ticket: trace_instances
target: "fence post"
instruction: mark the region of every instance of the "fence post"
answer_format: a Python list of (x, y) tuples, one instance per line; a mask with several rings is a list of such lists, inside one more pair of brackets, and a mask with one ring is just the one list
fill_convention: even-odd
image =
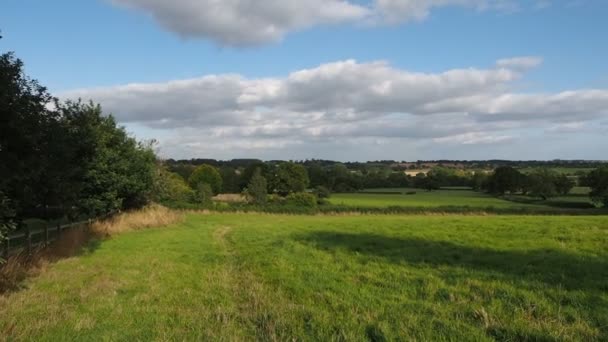
[(58, 223), (57, 226), (57, 238), (58, 240), (61, 236), (62, 232), (62, 227), (60, 223)]
[(48, 247), (49, 243), (49, 233), (48, 226), (49, 225), (45, 224), (44, 229), (44, 235), (45, 233), (44, 240), (45, 247)]
[(31, 234), (29, 225), (26, 224), (25, 226), (25, 230), (26, 246), (28, 255), (31, 254), (32, 247)]

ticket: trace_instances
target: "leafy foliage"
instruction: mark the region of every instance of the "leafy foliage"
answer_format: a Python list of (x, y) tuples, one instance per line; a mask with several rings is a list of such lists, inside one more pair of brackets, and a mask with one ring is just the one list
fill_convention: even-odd
[(262, 205), (266, 204), (267, 200), (267, 183), (266, 179), (262, 175), (260, 169), (257, 169), (254, 173), (249, 184), (247, 188), (247, 193), (250, 198), (250, 201), (254, 204), (258, 205)]
[(213, 191), (212, 187), (208, 184), (203, 182), (199, 183), (198, 182), (197, 188), (194, 195), (195, 196), (194, 201), (201, 204), (205, 207), (209, 207), (212, 205)]
[(220, 193), (222, 188), (222, 178), (218, 170), (213, 166), (204, 164), (196, 168), (191, 175), (188, 180), (188, 182), (193, 189), (198, 190), (201, 184), (208, 184), (211, 188), (214, 194)]
[(9, 232), (15, 228), (14, 217), (15, 213), (8, 198), (0, 191), (0, 244), (3, 242), (8, 232)]
[(290, 162), (286, 162), (280, 164), (276, 169), (271, 181), (271, 185), (274, 191), (282, 195), (286, 195), (295, 192), (303, 192), (308, 186), (310, 182), (309, 181), (308, 174), (304, 166)]
[(548, 169), (544, 168), (539, 168), (541, 169), (536, 169), (527, 177), (526, 184), (529, 190), (530, 195), (541, 198), (544, 200), (558, 195), (557, 188), (555, 184), (557, 177), (556, 173)]
[(167, 201), (188, 201), (194, 196), (194, 192), (180, 175), (169, 171), (160, 164), (157, 168), (156, 173), (154, 191), (155, 200), (162, 202)]
[(92, 103), (72, 102), (60, 103), (35, 81), (28, 78), (23, 71), (23, 63), (12, 54), (0, 55), (0, 190), (10, 202), (16, 218), (58, 216), (95, 215), (115, 210), (141, 207), (150, 200), (154, 177), (155, 157), (150, 144), (143, 144), (138, 142), (117, 125), (113, 117), (102, 112), (101, 107)]
[(604, 166), (593, 171), (588, 174), (584, 181), (585, 185), (589, 186), (591, 188), (590, 197), (595, 203), (605, 205), (603, 206), (608, 207), (608, 166)]
[(311, 208), (317, 208), (317, 198), (314, 194), (310, 193), (300, 192), (291, 193), (286, 197), (286, 201), (288, 205), (293, 205), (298, 207)]
[(498, 167), (490, 177), (489, 177), (486, 185), (489, 192), (494, 194), (503, 195), (508, 192), (510, 193), (514, 193), (521, 189), (521, 187), (523, 176), (520, 172), (513, 168), (508, 166), (504, 166), (502, 167)]

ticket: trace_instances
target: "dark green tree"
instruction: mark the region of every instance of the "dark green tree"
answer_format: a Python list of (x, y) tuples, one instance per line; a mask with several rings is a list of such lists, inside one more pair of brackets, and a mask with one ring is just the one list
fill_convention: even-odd
[(560, 174), (555, 177), (554, 181), (556, 190), (560, 195), (564, 196), (569, 194), (574, 187), (575, 185), (575, 181), (568, 177), (568, 176), (564, 174)]
[(603, 205), (608, 207), (608, 166), (604, 166), (590, 172), (583, 181), (584, 185), (585, 185), (591, 188), (590, 197), (594, 203)]
[(557, 177), (556, 173), (547, 168), (539, 168), (532, 171), (528, 176), (529, 192), (532, 196), (541, 198), (541, 199), (545, 200), (549, 198), (557, 196), (558, 194), (555, 184), (556, 178)]
[(231, 167), (225, 167), (220, 168), (220, 173), (222, 180), (222, 193), (229, 193), (233, 194), (236, 193), (240, 193), (241, 189), (240, 188), (240, 178), (235, 169)]
[(284, 162), (277, 167), (272, 178), (271, 185), (274, 191), (283, 196), (284, 196), (290, 193), (305, 191), (309, 184), (309, 180), (307, 172), (304, 166), (290, 162)]
[(499, 195), (503, 195), (508, 192), (511, 193), (515, 193), (521, 189), (522, 183), (523, 178), (521, 173), (517, 170), (509, 166), (503, 166), (497, 168), (492, 175), (489, 176), (487, 183), (487, 190), (491, 193)]

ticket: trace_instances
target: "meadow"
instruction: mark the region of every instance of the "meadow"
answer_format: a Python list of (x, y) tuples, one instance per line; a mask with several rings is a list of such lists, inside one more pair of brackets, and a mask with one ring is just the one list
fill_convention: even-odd
[(419, 189), (390, 188), (392, 189), (372, 189), (358, 193), (333, 194), (329, 200), (329, 204), (358, 207), (422, 207), (428, 208), (449, 207), (455, 207), (486, 208), (491, 207), (501, 209), (510, 209), (529, 208), (533, 209), (566, 208), (593, 208), (584, 188), (574, 188), (571, 194), (546, 200), (535, 199), (525, 196), (513, 196), (501, 198), (484, 193), (463, 189), (443, 189), (431, 192)]
[(309, 216), (253, 214), (190, 214), (182, 223), (121, 234), (106, 240), (93, 240), (80, 255), (53, 263), (37, 277), (28, 279), (20, 290), (0, 297), (0, 336), (7, 340), (59, 341), (64, 340), (332, 340), (355, 341), (413, 340), (493, 341), (552, 340), (602, 341), (608, 339), (608, 221), (605, 217), (499, 216), (419, 216), (379, 215)]

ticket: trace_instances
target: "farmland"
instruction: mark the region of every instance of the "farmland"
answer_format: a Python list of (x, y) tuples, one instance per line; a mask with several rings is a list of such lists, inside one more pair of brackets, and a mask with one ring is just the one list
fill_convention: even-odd
[(543, 208), (566, 207), (579, 208), (592, 207), (589, 198), (584, 194), (585, 188), (575, 188), (571, 195), (558, 197), (545, 201), (531, 199), (525, 196), (512, 196), (505, 199), (470, 190), (440, 190), (431, 192), (418, 189), (372, 189), (367, 192), (344, 194), (334, 194), (330, 200), (330, 204), (365, 207), (385, 207), (392, 206), (433, 208), (450, 206), (455, 207), (488, 208)]
[(253, 338), (268, 340), (419, 340), (606, 340), (608, 335), (608, 221), (603, 217), (506, 216), (400, 216), (396, 215), (298, 216), (254, 214), (189, 214), (183, 223), (120, 235), (108, 240), (92, 242), (81, 255), (52, 264), (38, 277), (29, 279), (22, 290), (0, 298), (0, 334), (8, 339), (57, 340), (101, 340), (130, 339), (157, 340), (249, 340)]

